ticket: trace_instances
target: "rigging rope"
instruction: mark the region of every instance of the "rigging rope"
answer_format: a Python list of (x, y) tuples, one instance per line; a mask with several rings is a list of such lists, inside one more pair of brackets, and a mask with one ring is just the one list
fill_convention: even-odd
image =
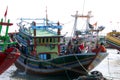
[[(69, 42), (72, 38), (72, 34), (74, 36), (73, 34), (75, 34), (75, 29), (77, 22), (77, 18), (78, 12), (77, 10), (75, 18), (75, 22), (71, 33), (71, 39), (70, 37)], [(74, 55), (77, 61), (82, 68), (88, 73), (87, 69), (85, 68), (79, 60), (77, 56), (75, 55)], [(83, 8), (82, 15), (84, 11), (85, 1), (86, 0), (84, 0), (83, 4)]]
[(67, 21), (68, 22), (61, 24), (64, 25), (68, 24), (74, 21), (72, 20), (71, 20)]
[(74, 55), (78, 62), (81, 67), (88, 73), (88, 71), (81, 63), (76, 55)]
[[(79, 60), (77, 56), (75, 55), (74, 55), (80, 66), (88, 73), (88, 71), (82, 64)], [(84, 0), (83, 4), (83, 8), (82, 15), (84, 11), (85, 1), (86, 0)], [(74, 27), (76, 27), (75, 25), (73, 28), (74, 31)]]

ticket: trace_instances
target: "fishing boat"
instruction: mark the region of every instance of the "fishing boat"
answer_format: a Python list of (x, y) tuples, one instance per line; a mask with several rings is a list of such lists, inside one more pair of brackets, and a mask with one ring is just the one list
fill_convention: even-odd
[[(12, 39), (15, 39), (13, 40), (19, 44), (16, 45), (19, 50), (20, 50), (21, 54), (20, 56), (15, 63), (15, 64), (18, 69), (23, 71), (27, 73), (41, 75), (53, 75), (64, 74), (81, 75), (86, 75), (94, 68), (108, 55), (107, 51), (105, 51), (101, 52), (101, 48), (99, 48), (92, 52), (92, 48), (91, 51), (87, 49), (81, 50), (77, 47), (82, 41), (89, 42), (88, 38), (84, 39), (83, 36), (79, 37), (78, 34), (75, 36), (71, 37), (69, 41), (66, 41), (66, 37), (65, 36), (61, 34), (62, 27), (60, 23), (61, 22), (55, 22), (55, 23), (51, 21), (46, 17), (47, 18), (34, 18), (36, 19), (30, 18), (20, 18), (19, 20), (20, 22), (16, 24), (19, 26), (19, 31), (15, 33), (11, 34), (13, 35)], [(99, 30), (92, 30), (90, 31), (91, 33), (96, 32), (98, 33), (101, 29)], [(76, 26), (76, 21), (79, 16), (76, 13), (75, 18), (75, 24)], [(88, 19), (91, 16), (89, 15), (85, 16), (84, 17)], [(80, 46), (81, 49), (85, 48), (83, 47), (85, 46)], [(99, 37), (92, 36), (94, 37), (94, 39)], [(89, 44), (87, 47), (92, 44)], [(91, 35), (87, 36), (90, 37), (90, 36)]]
[[(17, 60), (20, 55), (20, 53), (18, 49), (14, 47), (16, 46), (13, 46), (17, 43), (15, 42), (13, 42), (10, 38), (8, 34), (9, 27), (13, 25), (13, 23), (10, 23), (10, 22), (9, 18), (7, 22), (3, 22), (3, 19), (1, 19), (0, 26), (0, 74), (1, 74), (5, 71)], [(2, 30), (4, 33), (4, 31), (3, 27), (4, 29), (6, 26), (6, 30), (5, 34), (2, 34)]]
[(120, 32), (117, 32), (116, 30), (112, 30), (114, 31), (107, 33), (106, 37), (106, 41), (111, 47), (116, 49), (120, 51)]

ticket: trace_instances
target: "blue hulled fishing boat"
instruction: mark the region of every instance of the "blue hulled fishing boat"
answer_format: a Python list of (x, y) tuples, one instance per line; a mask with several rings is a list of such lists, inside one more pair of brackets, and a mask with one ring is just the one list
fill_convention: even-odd
[[(87, 39), (88, 38), (84, 39), (83, 37), (77, 36), (80, 34), (76, 34), (76, 33), (80, 33), (76, 29), (75, 34), (75, 35), (68, 40), (70, 41), (66, 41), (66, 37), (62, 35), (61, 34), (62, 27), (59, 22), (55, 23), (52, 23), (54, 22), (48, 20), (48, 18), (44, 18), (40, 19), (38, 18), (34, 19), (28, 18), (19, 18), (20, 22), (17, 24), (19, 27), (19, 31), (15, 33), (11, 33), (11, 35), (13, 35), (12, 39), (18, 43), (16, 46), (20, 50), (21, 54), (21, 56), (17, 60), (15, 64), (17, 68), (26, 72), (29, 73), (40, 75), (54, 75), (61, 74), (65, 73), (74, 75), (74, 74), (79, 76), (80, 75), (86, 75), (102, 61), (108, 54), (106, 51), (101, 52), (101, 48), (99, 48), (92, 52), (92, 48), (88, 50), (89, 45), (96, 45)], [(85, 16), (78, 16), (78, 14), (74, 15), (76, 21), (78, 17), (81, 17), (89, 19), (90, 17), (90, 15), (89, 14)], [(91, 30), (92, 32), (95, 31), (99, 32), (99, 30)], [(84, 45), (88, 43), (92, 43), (86, 46)], [(87, 19), (87, 24), (89, 24), (88, 20)], [(98, 38), (94, 36), (94, 40), (96, 38)]]

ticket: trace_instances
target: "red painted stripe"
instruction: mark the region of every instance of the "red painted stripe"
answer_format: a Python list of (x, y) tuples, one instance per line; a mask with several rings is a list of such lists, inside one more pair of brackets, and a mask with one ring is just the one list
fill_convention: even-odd
[(0, 22), (0, 25), (4, 25), (9, 26), (13, 25), (13, 23), (10, 23)]

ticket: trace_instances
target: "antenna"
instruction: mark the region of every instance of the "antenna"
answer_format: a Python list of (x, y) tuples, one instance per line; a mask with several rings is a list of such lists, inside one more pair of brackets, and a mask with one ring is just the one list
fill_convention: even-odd
[(47, 5), (46, 7), (46, 25), (48, 25), (48, 18), (47, 9)]
[(84, 12), (85, 3), (85, 0), (84, 0), (83, 5), (82, 16)]

